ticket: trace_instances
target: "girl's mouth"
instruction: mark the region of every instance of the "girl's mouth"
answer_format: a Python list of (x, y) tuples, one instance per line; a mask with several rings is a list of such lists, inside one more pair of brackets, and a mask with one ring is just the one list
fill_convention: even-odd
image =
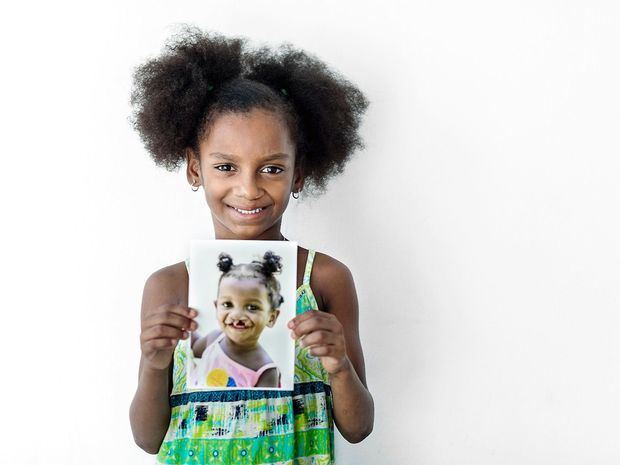
[(254, 218), (260, 216), (269, 206), (263, 207), (257, 207), (253, 209), (243, 209), (227, 205), (230, 208), (240, 217), (249, 218)]
[(241, 322), (235, 322), (231, 324), (228, 325), (235, 329), (239, 330), (243, 330), (248, 328), (245, 323)]

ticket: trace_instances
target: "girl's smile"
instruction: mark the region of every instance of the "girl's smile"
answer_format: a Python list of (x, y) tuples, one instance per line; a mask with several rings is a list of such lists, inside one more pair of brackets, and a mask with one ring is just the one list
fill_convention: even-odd
[(243, 217), (245, 217), (249, 219), (256, 218), (260, 216), (264, 213), (269, 206), (257, 207), (248, 207), (244, 208), (231, 206), (228, 206), (238, 213)]
[(235, 321), (231, 323), (226, 323), (231, 326), (232, 326), (233, 329), (238, 330), (244, 330), (248, 328), (248, 326), (246, 326), (245, 322), (239, 321)]

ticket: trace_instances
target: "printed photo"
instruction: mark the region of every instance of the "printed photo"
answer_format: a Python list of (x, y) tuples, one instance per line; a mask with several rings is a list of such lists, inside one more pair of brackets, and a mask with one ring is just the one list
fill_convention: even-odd
[(193, 390), (220, 389), (270, 389), (293, 390), (294, 360), (294, 342), (286, 326), (287, 322), (295, 316), (297, 258), (297, 243), (288, 241), (213, 240), (197, 240), (190, 243), (189, 286), (189, 306), (199, 312), (196, 320), (198, 327), (187, 340), (187, 388)]

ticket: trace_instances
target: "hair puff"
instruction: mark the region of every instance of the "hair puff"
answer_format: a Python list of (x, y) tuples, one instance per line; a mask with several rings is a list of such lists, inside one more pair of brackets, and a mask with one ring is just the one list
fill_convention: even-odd
[(231, 256), (225, 253), (220, 253), (218, 257), (219, 261), (217, 265), (220, 270), (222, 273), (226, 273), (230, 271), (233, 266), (233, 260)]
[(274, 273), (278, 272), (282, 269), (281, 257), (277, 255), (271, 251), (267, 251), (263, 257), (262, 267), (266, 275), (270, 276)]

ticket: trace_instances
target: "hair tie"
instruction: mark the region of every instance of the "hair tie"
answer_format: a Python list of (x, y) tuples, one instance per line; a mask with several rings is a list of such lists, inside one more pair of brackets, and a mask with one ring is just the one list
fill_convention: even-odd
[(280, 91), (283, 95), (288, 97), (288, 92), (285, 90), (287, 89), (281, 88)]
[(209, 91), (213, 90), (214, 86), (213, 88), (213, 85), (209, 84), (207, 86), (207, 91)]

